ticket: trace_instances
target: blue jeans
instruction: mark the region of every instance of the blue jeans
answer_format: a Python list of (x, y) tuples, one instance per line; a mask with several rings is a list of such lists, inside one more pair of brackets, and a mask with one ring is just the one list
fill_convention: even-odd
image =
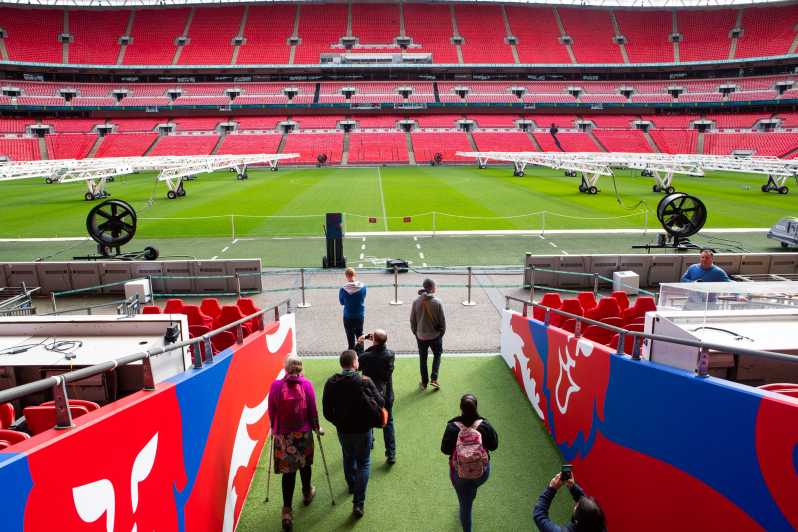
[(459, 511), (461, 524), (464, 532), (471, 532), (471, 518), (473, 502), (477, 494), (477, 489), (488, 480), (490, 472), (490, 465), (489, 462), (482, 476), (478, 479), (460, 479), (457, 475), (456, 470), (450, 466), (450, 479), (459, 499)]
[(417, 339), (419, 354), (421, 382), (426, 386), (429, 381), (428, 368), (427, 362), (429, 348), (433, 353), (433, 358), (431, 379), (437, 382), (442, 353), (442, 335), (432, 340), (425, 340)]
[(372, 446), (372, 432), (354, 433), (346, 434), (337, 432), (343, 455), (343, 463), (345, 478), (348, 485), (353, 488), (353, 504), (362, 507), (365, 502), (365, 495), (370, 473), (370, 453)]
[(358, 318), (343, 318), (343, 323), (347, 340), (348, 349), (361, 352), (363, 348), (362, 344), (357, 344), (357, 338), (363, 334), (364, 317)]
[(387, 401), (385, 407), (388, 412), (388, 420), (386, 426), (382, 428), (384, 441), (386, 457), (391, 458), (391, 457), (395, 458), (396, 454), (395, 433), (394, 422), (392, 412), (393, 400), (389, 404)]

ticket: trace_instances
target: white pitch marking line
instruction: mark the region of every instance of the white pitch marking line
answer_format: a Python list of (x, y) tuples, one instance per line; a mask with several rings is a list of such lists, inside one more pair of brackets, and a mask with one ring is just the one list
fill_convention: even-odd
[(425, 261), (423, 264), (422, 262), (422, 267), (427, 267), (427, 263)]
[(540, 239), (545, 240), (545, 237), (541, 234), (538, 235)]
[(219, 256), (214, 256), (210, 259), (212, 260), (216, 260), (218, 257)]
[(414, 241), (417, 241), (418, 239), (417, 235), (416, 237), (415, 235), (413, 238)]
[(384, 230), (388, 232), (387, 214), (385, 206), (384, 194), (383, 191), (381, 174), (380, 167), (377, 167), (378, 179), (378, 186), (380, 195), (382, 214), (384, 225)]
[(569, 255), (569, 253), (565, 250), (561, 250), (561, 252), (565, 255)]
[(358, 268), (363, 268), (363, 264), (361, 263), (359, 263), (358, 266)]
[(421, 247), (420, 244), (416, 244), (417, 249), (419, 249), (420, 251)]
[(366, 245), (364, 244), (361, 245), (361, 250), (365, 250), (366, 249)]
[(555, 243), (550, 241), (549, 243), (552, 247), (556, 248), (558, 247)]
[(228, 251), (229, 250), (229, 246), (227, 246), (222, 249), (222, 253), (224, 253)]
[(363, 260), (364, 258), (364, 253), (361, 253), (359, 257), (360, 260)]
[(362, 237), (362, 242), (365, 242), (366, 241), (366, 237)]
[(238, 243), (239, 241), (239, 239), (237, 238), (233, 240), (232, 243), (234, 245)]

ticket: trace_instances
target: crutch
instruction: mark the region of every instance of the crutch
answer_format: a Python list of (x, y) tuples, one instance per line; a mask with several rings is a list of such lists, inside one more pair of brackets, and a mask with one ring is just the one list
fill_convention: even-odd
[(321, 433), (318, 429), (316, 432), (318, 441), (323, 463), (329, 489), (332, 503), (332, 506), (336, 504), (334, 497), (328, 468), (324, 451), (321, 439)]
[(267, 486), (265, 500), (264, 502), (269, 502), (270, 490), (270, 480), (272, 467), (273, 449), (274, 445), (273, 430), (269, 433), (269, 442), (267, 442), (267, 446), (269, 449), (269, 456), (267, 478)]

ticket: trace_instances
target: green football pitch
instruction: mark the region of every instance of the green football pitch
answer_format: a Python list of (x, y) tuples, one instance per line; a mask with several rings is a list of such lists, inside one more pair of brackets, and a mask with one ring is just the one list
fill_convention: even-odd
[[(263, 264), (284, 266), (305, 265), (311, 252), (314, 266), (324, 245), (312, 239), (323, 236), (324, 212), (343, 212), (347, 234), (368, 237), (374, 247), (385, 241), (383, 256), (398, 255), (389, 251), (392, 246), (418, 247), (413, 241), (384, 235), (388, 232), (513, 231), (659, 229), (655, 211), (662, 194), (652, 192), (653, 179), (625, 169), (617, 172), (616, 178), (600, 178), (598, 196), (579, 193), (578, 178), (565, 177), (562, 172), (539, 168), (527, 169), (526, 177), (513, 177), (510, 167), (492, 167), (482, 170), (472, 166), (417, 167), (281, 168), (279, 172), (250, 169), (248, 181), (237, 181), (231, 172), (207, 173), (186, 184), (187, 196), (172, 201), (165, 198), (166, 187), (149, 173), (119, 177), (107, 187), (113, 198), (126, 200), (138, 213), (138, 232), (130, 250), (155, 242), (165, 255), (183, 255), (207, 258), (238, 255), (230, 245), (234, 241), (240, 250), (253, 251), (241, 242), (262, 239), (254, 256), (274, 259)], [(85, 218), (93, 203), (82, 199), (86, 187), (79, 183), (45, 185), (40, 179), (0, 183), (0, 239), (86, 237)], [(707, 228), (768, 228), (782, 216), (798, 214), (794, 196), (761, 193), (762, 176), (713, 172), (705, 177), (675, 176), (676, 189), (699, 197), (708, 207)], [(536, 241), (514, 243), (515, 236), (484, 236), (479, 240), (452, 237), (430, 264), (460, 263), (482, 249), (511, 248), (515, 263)], [(91, 243), (55, 243), (0, 242), (0, 260), (26, 260), (60, 254), (91, 252)], [(581, 240), (570, 252), (617, 252), (631, 244), (630, 237), (608, 233), (597, 236), (572, 236)], [(760, 250), (765, 238), (759, 233), (753, 245), (744, 243), (743, 248)], [(500, 256), (485, 259), (488, 264), (507, 264)], [(360, 245), (353, 242), (348, 256), (359, 256)], [(560, 252), (561, 247), (544, 244), (540, 251)]]

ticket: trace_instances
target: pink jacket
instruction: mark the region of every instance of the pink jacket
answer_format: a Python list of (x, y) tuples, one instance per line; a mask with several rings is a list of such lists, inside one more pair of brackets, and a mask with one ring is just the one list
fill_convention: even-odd
[[(317, 430), (319, 426), (315, 392), (312, 383), (303, 376), (299, 375), (288, 375), (283, 379), (279, 379), (274, 381), (270, 389), (268, 404), (268, 411), (271, 427), (278, 434), (286, 434), (290, 432), (307, 432), (313, 430)], [(282, 387), (286, 385), (294, 385), (294, 383), (303, 387), (308, 408), (304, 417), (298, 420), (289, 427), (284, 428), (279, 426), (275, 427), (281, 417), (280, 402)]]

